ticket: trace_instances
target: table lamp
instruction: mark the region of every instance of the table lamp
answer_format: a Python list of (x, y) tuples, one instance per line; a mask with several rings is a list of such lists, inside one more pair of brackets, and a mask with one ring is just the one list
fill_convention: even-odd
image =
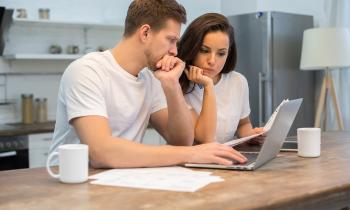
[(337, 98), (331, 73), (331, 69), (340, 69), (350, 66), (350, 34), (348, 28), (312, 28), (304, 31), (303, 38), (302, 51), (300, 67), (301, 70), (317, 70), (321, 69), (325, 70), (318, 103), (317, 108), (314, 127), (320, 127), (322, 113), (326, 114), (325, 110), (326, 108), (325, 104), (327, 100), (328, 92), (330, 93), (334, 105), (338, 127), (340, 130), (344, 130), (343, 121)]

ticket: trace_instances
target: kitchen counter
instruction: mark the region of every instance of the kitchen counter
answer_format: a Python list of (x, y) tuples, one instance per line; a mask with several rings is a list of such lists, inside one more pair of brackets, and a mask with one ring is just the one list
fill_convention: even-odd
[(0, 127), (0, 137), (7, 136), (12, 136), (25, 135), (37, 133), (42, 133), (53, 132), (54, 130), (55, 122), (53, 121), (48, 121), (50, 122), (41, 123), (25, 124), (21, 123), (5, 124), (1, 124)]

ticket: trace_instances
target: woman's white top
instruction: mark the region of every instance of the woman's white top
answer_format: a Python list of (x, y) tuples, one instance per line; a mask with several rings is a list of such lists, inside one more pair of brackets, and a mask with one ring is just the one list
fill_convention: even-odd
[[(226, 142), (233, 139), (240, 119), (248, 117), (250, 113), (249, 96), (249, 89), (247, 81), (245, 77), (241, 74), (237, 72), (233, 71), (226, 74), (222, 74), (220, 80), (214, 87), (215, 92), (216, 96), (217, 118), (216, 141), (222, 143)], [(194, 89), (191, 93), (185, 95), (185, 98), (189, 106), (194, 109), (197, 114), (201, 113), (202, 105), (204, 88), (200, 88), (197, 84)]]

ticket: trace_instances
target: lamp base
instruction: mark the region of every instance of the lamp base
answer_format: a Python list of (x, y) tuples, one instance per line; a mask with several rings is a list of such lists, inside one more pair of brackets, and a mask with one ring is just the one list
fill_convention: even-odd
[[(315, 122), (314, 127), (320, 127), (321, 123), (321, 120), (322, 112), (326, 115), (326, 111), (322, 111), (327, 107), (325, 107), (325, 103), (327, 100), (328, 91), (332, 97), (332, 100), (335, 107), (336, 117), (337, 122), (339, 130), (343, 131), (344, 129), (343, 122), (339, 105), (333, 81), (332, 75), (328, 67), (325, 71), (325, 75), (324, 76), (320, 93), (319, 100), (317, 108)], [(324, 117), (324, 122), (325, 128), (326, 130), (326, 117)]]

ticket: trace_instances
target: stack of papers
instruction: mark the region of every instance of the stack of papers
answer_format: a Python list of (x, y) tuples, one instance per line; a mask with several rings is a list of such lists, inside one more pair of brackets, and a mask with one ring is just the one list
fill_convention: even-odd
[(114, 169), (106, 171), (91, 176), (88, 178), (96, 180), (89, 182), (93, 184), (126, 187), (139, 188), (151, 189), (166, 190), (186, 192), (194, 192), (203, 187), (211, 183), (225, 181), (220, 177), (211, 175), (211, 172), (197, 171), (181, 167), (161, 167), (157, 168), (144, 168), (122, 169)]
[(274, 122), (278, 112), (280, 108), (284, 104), (290, 100), (286, 99), (285, 98), (275, 110), (267, 122), (264, 127), (264, 132), (241, 138), (232, 140), (225, 143), (223, 144), (226, 145), (231, 146), (235, 146), (249, 140), (261, 135), (264, 134), (270, 130)]
[(265, 131), (269, 131), (271, 128), (274, 122), (277, 115), (277, 114), (282, 106), (283, 105), (290, 100), (288, 99), (284, 99), (286, 100), (283, 100), (280, 104), (275, 110), (265, 125), (264, 128)]

